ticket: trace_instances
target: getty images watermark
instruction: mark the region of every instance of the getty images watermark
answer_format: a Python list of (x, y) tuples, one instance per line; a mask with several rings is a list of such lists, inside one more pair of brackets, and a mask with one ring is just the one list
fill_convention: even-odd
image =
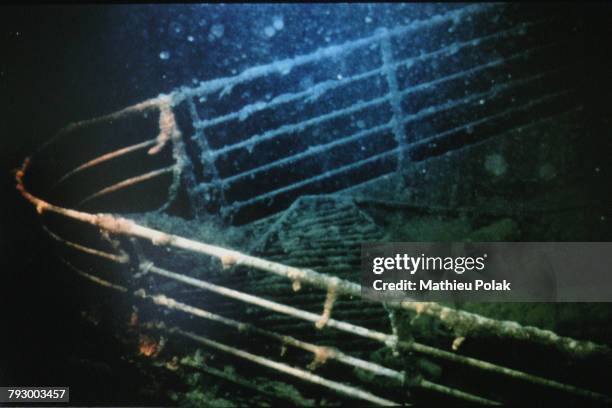
[(494, 243), (375, 243), (362, 245), (362, 295), (373, 300), (392, 301), (410, 300), (421, 301), (452, 301), (456, 300), (502, 302), (552, 302), (603, 302), (612, 301), (612, 243)]

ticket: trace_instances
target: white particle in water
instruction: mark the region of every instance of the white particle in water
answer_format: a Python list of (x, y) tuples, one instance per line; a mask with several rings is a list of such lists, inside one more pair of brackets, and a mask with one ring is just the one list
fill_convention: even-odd
[(194, 37), (190, 35), (187, 37), (187, 41), (190, 42), (194, 42)]
[(484, 164), (485, 170), (490, 174), (497, 176), (501, 176), (506, 174), (508, 168), (508, 164), (503, 156), (499, 154), (491, 154), (486, 156)]
[(270, 38), (274, 36), (276, 32), (275, 28), (271, 26), (268, 26), (264, 28), (264, 35), (269, 38)]
[(545, 180), (550, 180), (556, 177), (557, 173), (555, 168), (552, 164), (548, 163), (544, 163), (539, 169), (538, 173), (540, 178), (544, 179)]
[(283, 29), (284, 27), (284, 21), (282, 16), (276, 16), (273, 21), (273, 26), (275, 30), (279, 31)]
[(373, 21), (371, 17), (370, 16), (366, 16), (365, 19), (365, 23), (369, 23), (368, 24), (372, 22)]
[(291, 71), (292, 66), (288, 63), (278, 63), (278, 72), (282, 75), (288, 75)]
[(163, 51), (159, 53), (159, 58), (163, 60), (168, 60), (170, 57), (170, 53), (167, 51)]
[(215, 24), (211, 27), (210, 32), (210, 33), (213, 37), (220, 38), (224, 35), (224, 26), (221, 24)]
[(300, 89), (305, 90), (312, 88), (314, 85), (314, 80), (309, 76), (308, 76), (301, 79), (299, 85), (300, 85)]

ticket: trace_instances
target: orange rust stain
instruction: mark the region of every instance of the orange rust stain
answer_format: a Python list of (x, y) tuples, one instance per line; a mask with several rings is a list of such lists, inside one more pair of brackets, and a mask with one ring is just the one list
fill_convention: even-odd
[(292, 283), (292, 288), (294, 292), (297, 292), (301, 290), (301, 282), (298, 280), (294, 280)]
[(317, 347), (314, 353), (314, 358), (312, 362), (306, 367), (312, 371), (316, 370), (319, 367), (327, 362), (327, 361), (333, 354), (332, 350), (326, 347)]
[(147, 335), (141, 335), (139, 343), (139, 350), (141, 354), (147, 357), (151, 357), (157, 354), (158, 350), (158, 343), (151, 337)]
[(235, 257), (231, 255), (224, 255), (221, 257), (221, 261), (222, 267), (224, 270), (229, 268), (234, 265), (237, 261)]
[(457, 351), (461, 346), (465, 340), (466, 338), (462, 336), (455, 338), (453, 342), (452, 343), (452, 349), (453, 351)]
[(152, 239), (152, 243), (157, 246), (164, 246), (170, 244), (171, 240), (171, 236), (165, 233), (159, 233)]

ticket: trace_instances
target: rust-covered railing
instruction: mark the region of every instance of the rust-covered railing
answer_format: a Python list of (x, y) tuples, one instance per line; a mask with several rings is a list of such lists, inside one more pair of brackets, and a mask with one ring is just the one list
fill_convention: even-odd
[[(140, 272), (154, 274), (240, 301), (248, 303), (310, 322), (322, 328), (336, 329), (377, 341), (392, 347), (444, 359), (571, 393), (598, 399), (606, 399), (601, 394), (458, 354), (415, 342), (401, 341), (396, 335), (383, 333), (333, 319), (333, 299), (339, 295), (360, 296), (360, 288), (358, 284), (309, 270), (273, 262), (229, 249), (196, 241), (143, 226), (127, 218), (105, 213), (95, 214), (54, 205), (30, 193), (24, 183), (33, 156), (25, 160), (22, 167), (16, 171), (17, 188), (41, 215), (52, 213), (97, 227), (101, 234), (132, 237), (136, 239), (150, 241), (155, 245), (173, 247), (217, 258), (224, 267), (240, 265), (283, 276), (300, 285), (312, 285), (328, 291), (329, 295), (322, 316), (210, 283), (206, 281), (160, 268), (146, 259), (138, 260)], [(556, 348), (571, 358), (598, 356), (609, 359), (612, 351), (605, 346), (560, 336), (552, 332), (507, 321), (500, 321), (443, 306), (437, 303), (405, 301), (386, 305), (391, 308), (399, 308), (434, 317), (446, 324), (459, 336), (485, 336), (535, 342)], [(248, 325), (181, 303), (162, 294), (148, 294), (142, 289), (128, 288), (82, 271), (78, 272), (99, 284), (149, 300), (157, 305), (219, 322), (247, 333), (257, 333), (312, 352), (374, 373), (402, 381), (402, 373), (353, 357), (340, 351), (324, 348), (267, 330)], [(314, 375), (308, 372), (265, 359), (177, 328), (170, 328), (171, 332), (186, 336), (220, 351), (227, 352), (335, 390), (373, 403), (390, 404), (388, 400)], [(160, 132), (154, 145), (152, 140), (146, 145), (162, 148), (165, 143), (171, 143), (177, 163), (170, 167), (176, 176), (181, 174), (182, 162), (180, 132), (172, 124), (169, 97), (164, 96), (141, 105), (121, 111), (108, 117), (115, 118), (145, 109), (159, 108), (160, 114)], [(46, 227), (44, 228), (52, 238), (75, 250), (121, 264), (130, 262), (128, 252), (117, 245), (114, 253), (68, 241)], [(422, 379), (415, 385), (466, 400), (489, 403), (494, 401)], [(127, 181), (115, 184), (116, 190), (129, 187), (143, 178), (132, 178)], [(110, 152), (97, 161), (110, 160), (121, 153)], [(171, 193), (176, 190), (177, 177), (169, 188)], [(81, 123), (70, 126), (67, 130), (86, 125)]]
[[(405, 61), (391, 61), (389, 39), (426, 26), (462, 17), (486, 7), (472, 6), (426, 21), (391, 30), (381, 30), (371, 37), (319, 50), (311, 54), (250, 69), (236, 76), (209, 81), (198, 87), (177, 90), (102, 117), (69, 125), (31, 157), (15, 172), (16, 187), (42, 218), (45, 230), (52, 238), (74, 251), (118, 265), (128, 274), (154, 276), (281, 314), (313, 324), (318, 330), (336, 330), (377, 342), (400, 352), (417, 353), (563, 392), (601, 401), (610, 401), (609, 397), (593, 391), (424, 344), (399, 338), (396, 332), (387, 333), (333, 318), (334, 303), (338, 297), (361, 297), (360, 284), (310, 269), (295, 267), (145, 226), (129, 218), (109, 212), (89, 212), (84, 210), (101, 199), (168, 176), (164, 203), (155, 210), (164, 211), (176, 200), (182, 182), (189, 188), (202, 188), (194, 184), (190, 161), (175, 111), (178, 106), (217, 91), (228, 93), (236, 86), (262, 76), (274, 74), (325, 58), (342, 55), (363, 46), (381, 43), (383, 65), (371, 72), (333, 82), (323, 82), (300, 93), (283, 94), (266, 102), (249, 105), (220, 117), (200, 120), (196, 125), (197, 132), (233, 120), (244, 120), (257, 111), (305, 98), (316, 98), (328, 91), (355, 81), (381, 74), (386, 75), (390, 91), (381, 98), (359, 103), (325, 115), (343, 115), (381, 103), (389, 103), (395, 116), (389, 123), (361, 131), (344, 139), (338, 139), (276, 162), (233, 175), (221, 182), (217, 172), (210, 183), (230, 183), (240, 178), (256, 177), (271, 166), (295, 164), (299, 160), (384, 129), (390, 130), (399, 142), (391, 149), (348, 166), (358, 166), (375, 157), (390, 155), (401, 159), (403, 152), (411, 148), (402, 132), (404, 123), (430, 114), (426, 111), (400, 117), (399, 100), (412, 89), (399, 89), (392, 71)], [(177, 311), (234, 328), (243, 335), (256, 335), (313, 353), (314, 360), (310, 367), (301, 368), (267, 358), (185, 329), (160, 322), (157, 327), (170, 333), (188, 338), (204, 346), (263, 366), (357, 399), (380, 405), (392, 405), (406, 401), (394, 401), (361, 388), (313, 374), (313, 368), (329, 359), (390, 379), (406, 386), (417, 387), (463, 400), (485, 404), (494, 404), (502, 402), (420, 378), (408, 380), (403, 372), (351, 355), (351, 351), (321, 346), (265, 328), (214, 313), (203, 308), (184, 303), (164, 293), (150, 293), (138, 284), (138, 279), (116, 281), (76, 266), (66, 259), (67, 264), (79, 274), (100, 285), (152, 303), (158, 307)], [(89, 129), (102, 124), (110, 125), (132, 117), (157, 117), (157, 133), (125, 144), (89, 157), (58, 175), (39, 190), (51, 196), (73, 180), (101, 166), (126, 158), (134, 162), (146, 162), (167, 152), (167, 160), (158, 167), (117, 179), (97, 190), (71, 200), (69, 205), (57, 205), (28, 188), (31, 167), (46, 156), (53, 145), (80, 132), (86, 136)], [(191, 276), (188, 271), (176, 272), (162, 267), (137, 250), (140, 242), (149, 242), (160, 248), (171, 248), (218, 260), (220, 268), (239, 266), (281, 276), (292, 282), (295, 290), (308, 285), (325, 291), (327, 295), (320, 314), (273, 301)], [(612, 350), (605, 345), (561, 336), (551, 331), (490, 318), (430, 302), (407, 301), (385, 304), (389, 310), (400, 309), (431, 317), (440, 321), (459, 338), (479, 337), (536, 343), (554, 349), (569, 359), (598, 358), (612, 361)], [(318, 126), (328, 117), (321, 116), (251, 137), (206, 153), (210, 160), (233, 150), (253, 145), (305, 126)], [(63, 235), (45, 220), (47, 215), (83, 226), (95, 227), (105, 245), (91, 245)], [(542, 75), (503, 84), (496, 91), (542, 79)], [(448, 107), (485, 97), (485, 93), (447, 102)], [(246, 203), (267, 198), (275, 192), (267, 192), (247, 199)], [(473, 43), (468, 42), (437, 53), (456, 52), (458, 47), (468, 47)], [(79, 139), (79, 143), (103, 145), (100, 140)], [(417, 59), (428, 58), (427, 53)]]

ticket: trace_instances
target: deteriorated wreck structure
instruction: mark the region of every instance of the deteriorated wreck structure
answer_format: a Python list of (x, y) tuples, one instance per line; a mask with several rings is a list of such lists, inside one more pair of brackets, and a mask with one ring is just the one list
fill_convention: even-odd
[[(342, 396), (385, 406), (411, 402), (404, 390), (415, 390), (483, 404), (504, 402), (504, 393), (450, 384), (426, 369), (406, 369), (406, 356), (421, 356), (447, 365), (485, 372), (502, 382), (504, 378), (581, 398), (609, 401), (608, 397), (595, 391), (461, 352), (465, 339), (535, 344), (568, 361), (591, 359), (612, 361), (612, 350), (604, 345), (557, 335), (551, 331), (487, 317), (438, 303), (406, 301), (381, 305), (360, 301), (359, 270), (359, 243), (387, 239), (385, 232), (364, 205), (424, 209), (407, 200), (419, 186), (412, 184), (421, 162), (467, 146), (529, 134), (530, 127), (579, 114), (581, 107), (563, 80), (564, 66), (554, 59), (564, 44), (559, 38), (534, 41), (527, 33), (551, 22), (541, 18), (526, 22), (508, 18), (496, 25), (464, 24), (499, 13), (500, 5), (466, 7), (404, 26), (378, 30), (369, 37), (317, 50), (313, 53), (252, 68), (234, 76), (207, 81), (194, 88), (183, 88), (102, 117), (70, 124), (24, 163), (16, 173), (17, 189), (37, 209), (50, 236), (68, 249), (64, 261), (81, 276), (112, 290), (122, 292), (139, 302), (198, 318), (198, 322), (154, 319), (142, 326), (189, 339), (201, 346), (329, 390)], [(424, 344), (399, 319), (427, 319), (454, 339), (451, 344)], [(231, 377), (232, 382), (265, 394), (271, 392), (246, 378), (207, 366), (208, 375)], [(215, 337), (216, 330), (199, 330), (204, 322), (227, 328), (231, 334)], [(184, 222), (164, 214), (185, 210), (197, 219)], [(411, 37), (428, 34), (426, 47), (412, 48)], [(444, 212), (465, 203), (451, 201), (460, 191), (442, 203)], [(534, 68), (508, 74), (511, 64)], [(331, 363), (351, 367), (351, 372), (330, 369)], [(339, 77), (333, 67), (340, 63), (348, 70)], [(505, 171), (493, 159), (488, 171)], [(452, 29), (455, 34), (452, 44), (443, 35)], [(296, 398), (290, 401), (301, 405), (309, 400)], [(384, 349), (393, 357), (377, 358)], [(217, 215), (223, 222), (205, 223)], [(311, 77), (306, 87), (300, 80)], [(494, 213), (496, 202), (487, 207)]]

